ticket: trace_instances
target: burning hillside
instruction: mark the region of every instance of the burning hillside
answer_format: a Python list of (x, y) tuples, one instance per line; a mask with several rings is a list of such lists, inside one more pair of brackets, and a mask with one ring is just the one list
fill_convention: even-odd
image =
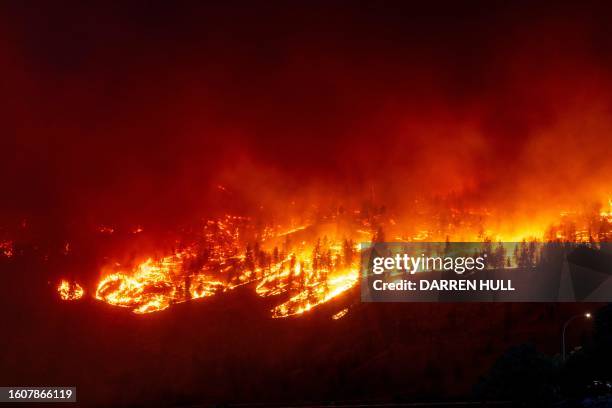
[[(492, 255), (482, 274), (510, 276), (516, 272), (539, 272), (546, 246), (565, 256), (563, 284), (580, 280), (579, 265), (593, 266), (595, 278), (585, 277), (585, 290), (600, 284), (596, 274), (608, 275), (612, 232), (612, 3), (422, 2), (73, 2), (14, 2), (0, 3), (0, 80), (3, 96), (0, 144), (0, 298), (9, 334), (0, 363), (0, 385), (75, 385), (82, 406), (257, 406), (331, 405), (354, 399), (358, 405), (401, 401), (402, 393), (426, 402), (432, 395), (446, 402), (465, 391), (505, 347), (531, 340), (558, 350), (559, 324), (585, 304), (384, 304), (360, 298), (361, 258), (370, 254), (367, 243), (396, 242), (398, 250), (409, 247), (437, 251), (452, 242), (477, 242), (470, 251)], [(590, 299), (575, 292), (566, 299)], [(499, 243), (519, 243), (509, 250)]]
[[(491, 246), (507, 237), (485, 228), (489, 221), (486, 212), (452, 210), (430, 218), (438, 221), (427, 225), (403, 225), (383, 207), (370, 206), (362, 210), (347, 211), (343, 209), (316, 219), (300, 219), (303, 224), (284, 227), (279, 224), (263, 223), (249, 217), (226, 215), (215, 220), (208, 220), (188, 239), (178, 240), (172, 253), (158, 258), (149, 257), (133, 264), (114, 263), (103, 268), (101, 277), (95, 289), (91, 290), (96, 299), (112, 305), (126, 308), (137, 314), (161, 311), (175, 304), (221, 294), (243, 285), (250, 285), (259, 296), (277, 299), (277, 305), (270, 311), (272, 318), (287, 317), (306, 312), (340, 295), (355, 285), (359, 277), (359, 242), (381, 241), (407, 242), (457, 240), (481, 241)], [(609, 203), (588, 214), (578, 212), (562, 212), (557, 223), (546, 226), (531, 225), (527, 232), (513, 231), (512, 238), (532, 242), (552, 241), (594, 243), (609, 241), (612, 237), (612, 226)], [(63, 281), (58, 289), (62, 300), (74, 300), (83, 296), (83, 289), (75, 282)], [(508, 260), (508, 264), (520, 264), (518, 259)]]
[[(257, 231), (249, 218), (228, 215), (218, 220), (205, 222), (203, 230), (194, 244), (182, 245), (171, 254), (156, 260), (150, 258), (128, 270), (119, 265), (110, 266), (100, 281), (95, 292), (96, 298), (112, 305), (129, 308), (136, 313), (146, 313), (162, 310), (173, 304), (214, 295), (247, 284), (254, 284), (258, 295), (263, 297), (276, 296), (286, 296), (287, 300), (272, 310), (272, 317), (283, 317), (301, 313), (329, 300), (353, 286), (358, 278), (357, 248), (351, 240), (333, 241), (326, 236), (312, 244), (306, 241), (306, 236), (310, 235), (307, 226), (295, 227), (287, 231), (278, 231), (278, 228), (266, 227)], [(254, 242), (249, 241), (249, 235)]]
[(62, 280), (57, 287), (57, 291), (61, 299), (65, 301), (72, 301), (77, 300), (83, 297), (84, 291), (82, 287), (77, 283), (73, 281)]

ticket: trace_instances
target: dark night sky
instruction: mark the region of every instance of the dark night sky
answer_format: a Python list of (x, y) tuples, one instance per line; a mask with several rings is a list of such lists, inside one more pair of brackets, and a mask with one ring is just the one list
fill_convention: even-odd
[[(358, 193), (369, 180), (375, 180), (385, 192), (400, 188), (385, 178), (392, 173), (403, 189), (439, 193), (483, 190), (492, 198), (541, 190), (544, 201), (558, 183), (580, 183), (594, 196), (611, 173), (610, 77), (612, 42), (605, 4), (540, 5), (536, 8), (502, 2), (441, 2), (425, 6), (409, 2), (260, 3), (219, 2), (215, 4), (144, 2), (86, 5), (79, 1), (60, 8), (49, 2), (4, 4), (0, 20), (0, 59), (4, 123), (0, 147), (4, 197), (1, 208), (6, 217), (35, 216), (63, 222), (78, 217), (168, 219), (204, 212), (220, 182), (253, 197), (266, 189), (282, 195), (312, 185), (346, 194)], [(514, 191), (501, 187), (512, 176)]]

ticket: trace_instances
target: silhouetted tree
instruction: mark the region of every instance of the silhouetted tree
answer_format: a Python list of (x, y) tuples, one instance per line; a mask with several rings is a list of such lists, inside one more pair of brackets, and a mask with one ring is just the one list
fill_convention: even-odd
[(245, 269), (250, 272), (250, 277), (252, 280), (255, 276), (255, 262), (253, 250), (249, 243), (246, 247), (244, 262), (245, 268)]
[(451, 249), (450, 237), (447, 235), (445, 239), (444, 251), (444, 255), (445, 257), (450, 255)]
[(493, 268), (498, 269), (503, 269), (504, 267), (505, 262), (506, 258), (506, 250), (502, 242), (500, 241), (497, 245), (493, 254), (492, 264)]
[(512, 401), (515, 405), (530, 406), (549, 406), (557, 397), (557, 391), (556, 372), (552, 359), (539, 352), (531, 345), (520, 345), (509, 349), (497, 360), (486, 375), (475, 388), (476, 395), (483, 399)]
[(374, 235), (372, 240), (373, 240), (374, 243), (381, 243), (385, 242), (385, 234), (383, 229), (382, 226), (379, 226)]
[(343, 243), (343, 264), (346, 268), (352, 265), (354, 261), (355, 253), (354, 244), (352, 240), (345, 239)]

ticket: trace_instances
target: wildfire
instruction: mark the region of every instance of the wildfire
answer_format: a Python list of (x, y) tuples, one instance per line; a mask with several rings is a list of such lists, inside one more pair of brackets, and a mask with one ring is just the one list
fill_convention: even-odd
[(602, 210), (600, 213), (601, 217), (609, 222), (612, 222), (612, 199), (611, 199), (609, 200), (608, 201), (608, 211)]
[(233, 257), (233, 261), (216, 259), (217, 266), (223, 265), (223, 268), (216, 268), (216, 278), (210, 264), (206, 264), (197, 270), (193, 270), (190, 263), (197, 258), (193, 253), (186, 251), (156, 260), (150, 258), (136, 266), (135, 270), (127, 272), (121, 271), (108, 274), (99, 283), (95, 295), (97, 299), (112, 305), (129, 308), (135, 313), (148, 313), (163, 310), (174, 304), (199, 298), (208, 297), (250, 282), (257, 282), (256, 291), (258, 295), (264, 297), (289, 294), (290, 298), (272, 310), (272, 317), (284, 317), (302, 313), (337, 296), (357, 283), (358, 269), (352, 265), (340, 268), (334, 268), (331, 262), (340, 262), (340, 254), (333, 255), (328, 251), (329, 258), (324, 257), (321, 266), (313, 267), (312, 261), (299, 260), (294, 252), (280, 261), (261, 266), (254, 266), (251, 252), (243, 257)]
[(279, 305), (272, 309), (272, 317), (276, 318), (297, 315), (309, 311), (313, 308), (334, 298), (351, 288), (357, 283), (358, 277), (358, 269), (348, 269), (341, 272), (334, 277), (321, 280), (317, 279), (309, 279), (309, 281), (301, 291), (287, 301)]
[(224, 288), (224, 284), (205, 275), (191, 275), (183, 273), (184, 259), (190, 255), (183, 253), (179, 253), (172, 256), (165, 257), (157, 261), (150, 258), (138, 265), (135, 271), (129, 273), (123, 272), (115, 272), (102, 279), (98, 285), (96, 292), (96, 298), (112, 305), (129, 308), (136, 313), (147, 313), (167, 309), (171, 304), (183, 302), (189, 300), (213, 295)]
[[(306, 232), (310, 225), (302, 225), (286, 230), (279, 225), (275, 227), (267, 226), (256, 229), (249, 218), (229, 215), (217, 220), (207, 220), (201, 233), (195, 243), (182, 246), (171, 255), (156, 259), (149, 258), (131, 268), (116, 267), (106, 272), (96, 288), (95, 298), (115, 306), (128, 308), (139, 314), (163, 310), (175, 304), (210, 296), (253, 282), (256, 293), (263, 297), (277, 296), (286, 299), (270, 311), (273, 317), (284, 317), (302, 313), (337, 296), (357, 283), (356, 249), (352, 241), (338, 242), (327, 239), (319, 240), (313, 245), (301, 240), (296, 244), (287, 244), (294, 234)], [(241, 254), (240, 247), (246, 246), (246, 251)], [(278, 248), (279, 240), (283, 240), (282, 247)], [(252, 239), (256, 241), (254, 246), (248, 242)], [(268, 245), (257, 244), (257, 240)]]
[(64, 279), (60, 281), (57, 287), (57, 290), (61, 299), (67, 301), (74, 301), (82, 298), (84, 294), (84, 289), (77, 283), (73, 281), (69, 281)]
[(293, 253), (287, 258), (279, 263), (275, 267), (268, 275), (263, 278), (256, 288), (256, 292), (263, 297), (286, 294), (290, 295), (289, 299), (273, 308), (271, 312), (274, 318), (291, 316), (303, 313), (338, 296), (355, 285), (359, 275), (356, 256), (358, 250), (355, 245), (348, 241), (343, 244), (328, 241), (324, 239), (322, 243), (319, 239), (310, 251), (304, 250), (299, 254)]
[[(206, 298), (250, 283), (258, 296), (277, 299), (279, 303), (270, 310), (271, 317), (278, 318), (302, 314), (341, 295), (356, 285), (359, 279), (359, 248), (352, 239), (363, 241), (385, 241), (385, 233), (397, 241), (415, 242), (424, 241), (442, 242), (447, 239), (458, 241), (518, 242), (526, 239), (535, 241), (554, 240), (578, 242), (606, 241), (612, 237), (611, 211), (601, 211), (587, 219), (585, 215), (577, 212), (563, 212), (556, 223), (533, 222), (524, 228), (503, 229), (483, 228), (483, 220), (492, 215), (488, 210), (480, 214), (472, 209), (461, 210), (451, 209), (449, 218), (435, 215), (429, 218), (439, 221), (437, 225), (415, 222), (409, 225), (374, 209), (346, 212), (342, 219), (337, 215), (297, 223), (292, 221), (289, 226), (256, 222), (247, 217), (228, 215), (216, 220), (204, 220), (202, 230), (186, 243), (179, 242), (172, 254), (161, 257), (151, 257), (133, 266), (114, 267), (105, 270), (95, 292), (95, 298), (111, 305), (127, 308), (137, 314), (150, 313), (166, 309), (172, 305), (200, 298)], [(71, 300), (83, 296), (82, 288), (75, 283), (63, 282), (58, 289), (62, 299)], [(338, 319), (345, 315), (342, 311), (332, 318)]]

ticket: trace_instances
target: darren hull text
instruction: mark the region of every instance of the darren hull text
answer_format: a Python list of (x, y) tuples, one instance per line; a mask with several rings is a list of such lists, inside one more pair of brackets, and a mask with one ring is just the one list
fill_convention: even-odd
[(417, 281), (405, 280), (399, 280), (392, 282), (385, 282), (382, 280), (375, 280), (372, 285), (374, 290), (379, 291), (394, 290), (423, 291), (515, 291), (511, 280), (493, 280), (489, 279), (475, 280), (463, 279), (451, 280), (447, 279), (431, 280), (422, 279)]

